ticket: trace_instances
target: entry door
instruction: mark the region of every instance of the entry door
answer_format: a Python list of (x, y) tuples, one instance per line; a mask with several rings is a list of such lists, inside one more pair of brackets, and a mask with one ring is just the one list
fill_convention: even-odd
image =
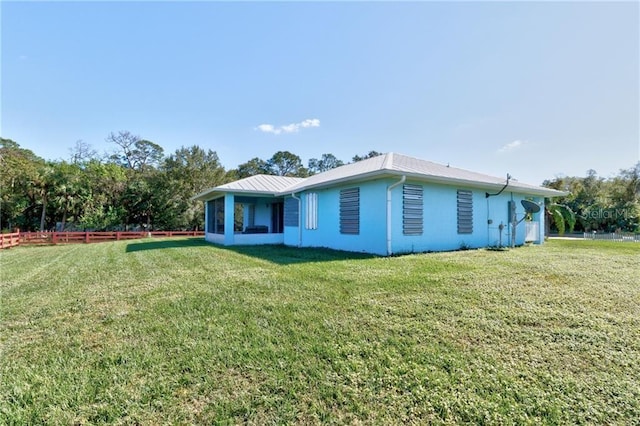
[(283, 230), (284, 212), (284, 202), (272, 203), (271, 232), (274, 233), (283, 233), (284, 229)]

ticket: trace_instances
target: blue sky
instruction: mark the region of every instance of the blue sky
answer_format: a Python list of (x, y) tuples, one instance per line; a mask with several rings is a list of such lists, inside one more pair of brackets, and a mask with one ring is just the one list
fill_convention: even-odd
[(127, 130), (162, 146), (167, 154), (194, 144), (217, 152), (225, 168), (233, 168), (255, 156), (267, 159), (278, 150), (289, 150), (306, 160), (329, 152), (344, 160), (371, 150), (397, 152), (497, 176), (513, 175), (517, 180), (538, 184), (559, 174), (584, 176), (589, 168), (606, 177), (640, 162), (640, 13), (638, 3), (527, 3), (507, 2), (465, 3), (367, 3), (75, 2), (2, 2), (1, 6), (1, 135), (47, 159), (66, 159), (76, 140), (84, 140), (100, 152), (115, 148), (104, 141), (111, 131)]

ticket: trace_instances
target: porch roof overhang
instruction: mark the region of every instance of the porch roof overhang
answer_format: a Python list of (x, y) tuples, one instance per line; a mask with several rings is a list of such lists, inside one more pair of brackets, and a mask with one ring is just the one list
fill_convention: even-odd
[(249, 195), (274, 196), (282, 196), (287, 188), (297, 184), (305, 180), (304, 178), (298, 178), (282, 176), (260, 175), (255, 175), (246, 178), (213, 188), (211, 188), (193, 197), (192, 200), (205, 201), (217, 198), (227, 193), (235, 193)]
[(283, 195), (276, 193), (264, 191), (246, 190), (222, 190), (218, 188), (214, 188), (207, 191), (205, 191), (191, 198), (191, 200), (196, 201), (207, 201), (222, 197), (227, 193), (240, 194), (248, 196), (255, 196), (280, 197)]

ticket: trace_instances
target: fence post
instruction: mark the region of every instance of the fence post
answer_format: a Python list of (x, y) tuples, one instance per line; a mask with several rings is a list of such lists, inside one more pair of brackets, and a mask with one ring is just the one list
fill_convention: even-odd
[(89, 234), (90, 233), (85, 231), (85, 243), (89, 243), (90, 241)]
[(52, 235), (52, 244), (57, 244), (57, 241), (58, 237), (57, 232), (53, 232)]
[(120, 231), (116, 232), (116, 240), (119, 241), (120, 239), (120, 232), (118, 232)]

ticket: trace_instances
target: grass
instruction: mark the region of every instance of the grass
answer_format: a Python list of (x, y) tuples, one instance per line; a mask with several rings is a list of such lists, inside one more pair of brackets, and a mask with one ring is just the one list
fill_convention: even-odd
[(560, 240), (503, 252), (480, 250), (382, 258), (329, 251), (274, 247), (219, 248), (195, 239), (168, 239), (11, 249), (0, 252), (0, 424), (370, 424), (480, 424), (635, 423), (640, 417), (640, 244)]

